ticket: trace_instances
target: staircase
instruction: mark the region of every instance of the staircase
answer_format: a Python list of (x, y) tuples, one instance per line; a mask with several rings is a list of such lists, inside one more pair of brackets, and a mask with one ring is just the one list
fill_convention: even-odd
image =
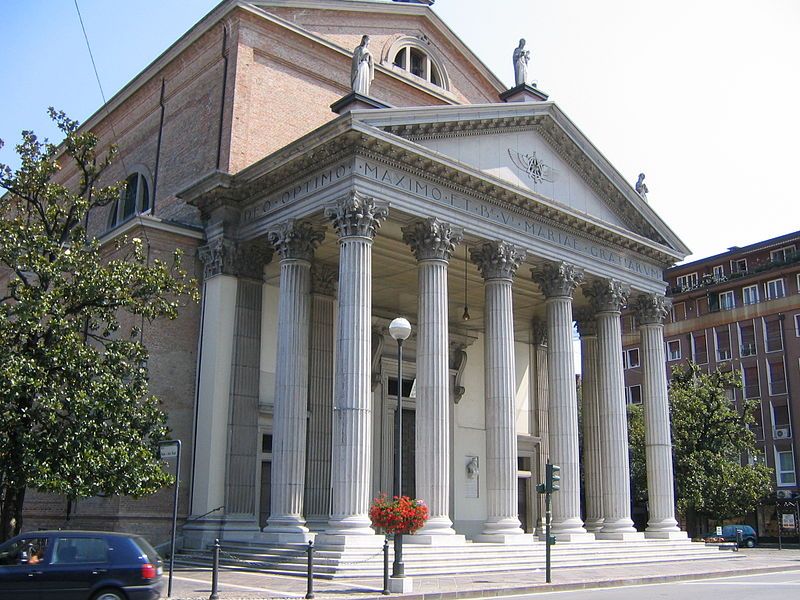
[[(538, 541), (529, 546), (492, 544), (468, 542), (462, 546), (431, 547), (414, 544), (404, 544), (403, 555), (406, 573), (418, 576), (477, 573), (543, 569), (545, 562), (545, 543)], [(562, 543), (552, 546), (551, 563), (554, 568), (585, 567), (711, 559), (736, 556), (732, 553), (721, 553), (718, 548), (686, 540), (654, 540), (626, 541), (596, 540), (594, 541)], [(231, 543), (223, 543), (219, 563), (227, 568), (291, 575), (302, 575), (306, 573), (307, 561), (306, 547), (302, 545), (277, 547), (256, 543)], [(381, 577), (383, 573), (383, 549), (333, 549), (320, 547), (314, 551), (314, 575), (324, 579)], [(211, 566), (211, 550), (188, 550), (176, 555), (176, 563), (185, 566)], [(390, 546), (390, 563), (393, 554)]]

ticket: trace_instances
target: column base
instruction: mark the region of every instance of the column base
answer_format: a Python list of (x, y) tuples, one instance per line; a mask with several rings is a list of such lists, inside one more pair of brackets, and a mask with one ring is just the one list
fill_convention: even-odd
[(389, 591), (392, 593), (411, 593), (413, 590), (413, 579), (409, 577), (389, 577)]
[(584, 535), (588, 532), (584, 527), (580, 518), (571, 518), (558, 522), (553, 522), (551, 526), (551, 534), (558, 535)]
[(260, 542), (279, 545), (286, 544), (306, 544), (310, 541), (315, 540), (317, 533), (307, 532), (284, 532), (268, 531), (266, 530), (255, 535), (253, 539)]
[(649, 531), (645, 530), (644, 535), (645, 539), (666, 540), (684, 540), (688, 539), (688, 534), (684, 531)]
[(596, 539), (601, 540), (635, 541), (645, 539), (644, 533), (640, 532), (626, 532), (622, 531), (614, 532), (605, 532), (601, 531), (595, 533)]
[[(342, 550), (352, 548), (372, 548), (377, 549), (382, 547), (384, 543), (384, 536), (373, 533), (372, 535), (351, 535), (325, 532), (316, 535), (315, 542), (315, 547), (321, 547), (334, 548), (337, 550)], [(404, 542), (408, 538), (404, 537)]]
[(416, 533), (412, 535), (404, 535), (403, 540), (403, 544), (411, 544), (435, 546), (459, 546), (466, 543), (466, 539), (464, 535), (456, 534), (448, 535), (440, 534), (436, 535)]
[[(555, 535), (557, 543), (582, 542), (590, 542), (595, 540), (595, 534), (586, 532), (580, 533), (558, 532), (551, 532), (551, 535)], [(540, 536), (540, 541), (546, 541), (544, 536)]]
[(321, 517), (308, 517), (306, 520), (306, 526), (310, 532), (320, 533), (323, 532), (327, 529), (328, 525), (328, 519), (325, 515)]
[(597, 519), (587, 520), (584, 525), (585, 530), (590, 533), (595, 533), (601, 530), (603, 526), (603, 518)]
[(474, 541), (480, 543), (492, 543), (508, 545), (534, 545), (534, 536), (530, 534), (521, 533), (523, 534), (481, 534), (477, 536)]

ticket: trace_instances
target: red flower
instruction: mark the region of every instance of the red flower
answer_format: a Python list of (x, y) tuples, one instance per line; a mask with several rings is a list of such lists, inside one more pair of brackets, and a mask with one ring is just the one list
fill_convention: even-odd
[(383, 529), (389, 533), (413, 533), (423, 526), (429, 515), (428, 508), (422, 500), (412, 499), (407, 496), (394, 497), (391, 501), (386, 493), (381, 493), (372, 503), (369, 511), (369, 515), (374, 527)]

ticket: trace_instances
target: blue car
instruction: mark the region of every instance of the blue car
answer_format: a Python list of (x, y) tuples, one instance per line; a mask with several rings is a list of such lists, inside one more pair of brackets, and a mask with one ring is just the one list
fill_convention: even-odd
[(121, 533), (82, 531), (38, 531), (21, 534), (0, 545), (0, 600), (156, 600), (161, 597), (163, 588), (163, 564), (157, 553), (145, 539), (139, 536)]
[(741, 531), (741, 546), (749, 548), (754, 548), (757, 544), (758, 539), (755, 531), (752, 526), (741, 524), (734, 524), (732, 525), (724, 525), (722, 528), (722, 535), (719, 536), (714, 533), (709, 533), (702, 537), (705, 539), (710, 538), (717, 538), (721, 537), (727, 542), (737, 542), (737, 531)]

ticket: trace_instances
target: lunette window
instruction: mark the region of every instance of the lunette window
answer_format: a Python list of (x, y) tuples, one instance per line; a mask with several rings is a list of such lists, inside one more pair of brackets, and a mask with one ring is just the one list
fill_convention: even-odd
[(397, 51), (393, 59), (393, 64), (417, 77), (419, 77), (438, 87), (443, 87), (443, 79), (439, 69), (429, 54), (418, 48), (410, 45), (404, 47)]
[(144, 213), (150, 210), (151, 202), (149, 186), (146, 178), (142, 172), (136, 172), (126, 177), (125, 186), (120, 198), (114, 202), (112, 209), (110, 213), (108, 225), (109, 229), (124, 222), (136, 214)]

